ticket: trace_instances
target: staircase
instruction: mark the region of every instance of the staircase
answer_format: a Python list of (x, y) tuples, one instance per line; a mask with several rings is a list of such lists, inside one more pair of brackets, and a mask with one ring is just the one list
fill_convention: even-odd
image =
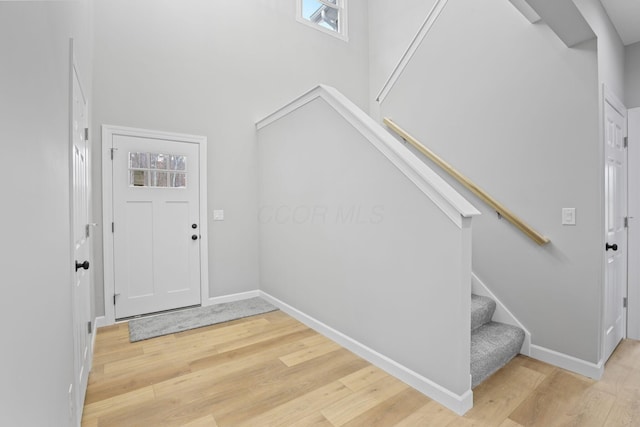
[(472, 388), (474, 388), (510, 361), (513, 357), (519, 353), (525, 337), (525, 333), (521, 328), (497, 322), (491, 321), (497, 304), (491, 298), (475, 295), (471, 295), (471, 364)]

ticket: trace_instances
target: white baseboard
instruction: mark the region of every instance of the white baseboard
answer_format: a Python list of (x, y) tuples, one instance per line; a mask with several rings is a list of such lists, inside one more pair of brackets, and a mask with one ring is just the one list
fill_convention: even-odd
[(99, 316), (101, 317), (96, 317), (93, 322), (93, 329), (91, 335), (91, 342), (90, 353), (91, 360), (93, 360), (93, 356), (94, 352), (96, 339), (98, 328), (102, 327), (106, 325), (106, 321), (104, 316)]
[[(100, 316), (95, 318), (94, 322), (95, 328), (94, 326), (94, 331), (101, 327), (107, 326), (106, 317), (104, 316)], [(95, 332), (94, 335), (95, 337)]]
[(202, 306), (206, 306), (237, 301), (248, 299), (260, 296), (259, 290), (254, 290), (245, 292), (210, 298), (206, 301), (203, 301)]
[(604, 372), (604, 364), (602, 361), (596, 364), (579, 359), (559, 352), (535, 345), (531, 345), (531, 352), (530, 357), (539, 360), (584, 376), (599, 380), (602, 376)]
[(472, 275), (472, 293), (477, 295), (489, 297), (496, 302), (496, 309), (492, 319), (497, 322), (503, 323), (521, 328), (525, 333), (525, 338), (520, 353), (527, 356), (531, 356), (531, 334), (518, 320), (510, 311), (473, 272)]
[(486, 296), (492, 298), (496, 303), (496, 310), (493, 317), (495, 321), (519, 327), (525, 331), (525, 339), (520, 352), (522, 354), (544, 362), (597, 380), (600, 379), (604, 371), (604, 364), (600, 363), (596, 364), (589, 362), (539, 346), (535, 345), (531, 343), (531, 334), (476, 275), (472, 272), (472, 292), (477, 295)]
[(311, 317), (278, 299), (262, 291), (258, 291), (260, 296), (286, 313), (364, 359), (402, 381), (461, 416), (473, 407), (473, 394), (470, 389), (462, 395), (458, 395), (387, 357), (362, 344), (348, 336)]

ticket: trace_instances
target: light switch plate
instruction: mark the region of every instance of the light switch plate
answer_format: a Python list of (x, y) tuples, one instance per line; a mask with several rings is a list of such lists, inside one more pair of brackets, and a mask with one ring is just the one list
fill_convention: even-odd
[(213, 210), (213, 220), (216, 221), (223, 221), (224, 219), (224, 210)]
[(574, 208), (562, 208), (562, 225), (576, 225), (576, 209)]

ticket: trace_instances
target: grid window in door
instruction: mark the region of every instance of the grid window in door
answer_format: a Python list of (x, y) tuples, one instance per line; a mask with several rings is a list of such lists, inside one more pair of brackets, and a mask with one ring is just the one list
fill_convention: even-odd
[(134, 187), (178, 188), (187, 188), (187, 157), (183, 155), (166, 154), (162, 153), (134, 152), (129, 152), (129, 186)]

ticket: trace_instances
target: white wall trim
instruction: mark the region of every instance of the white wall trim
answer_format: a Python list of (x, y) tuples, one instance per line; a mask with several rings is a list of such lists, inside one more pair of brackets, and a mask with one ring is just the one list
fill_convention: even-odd
[(383, 102), (403, 72), (411, 60), (442, 12), (448, 1), (449, 0), (436, 0), (436, 1), (417, 33), (412, 40), (409, 46), (392, 72), (386, 81), (376, 98), (379, 103)]
[(99, 328), (105, 326), (104, 321), (104, 316), (102, 316), (94, 318), (92, 331), (91, 342), (91, 349), (90, 347), (91, 359), (93, 363), (93, 356), (95, 352), (95, 346), (98, 329)]
[(485, 283), (481, 281), (475, 273), (472, 273), (472, 293), (477, 295), (489, 297), (496, 302), (496, 309), (492, 319), (495, 321), (518, 327), (524, 331), (525, 337), (520, 353), (527, 356), (530, 356), (531, 338), (531, 334), (528, 330), (512, 313), (500, 299), (496, 297), (494, 293), (487, 287)]
[(239, 293), (222, 296), (214, 297), (209, 298), (206, 304), (203, 300), (203, 306), (207, 306), (212, 305), (232, 302), (244, 300), (260, 296), (260, 290), (255, 290)]
[(601, 378), (604, 372), (604, 362), (602, 361), (596, 364), (561, 353), (539, 346), (532, 344), (531, 346), (530, 357), (590, 378), (597, 380)]
[(94, 332), (99, 328), (106, 326), (107, 326), (107, 324), (105, 316), (99, 316), (95, 318), (94, 323)]
[(623, 116), (627, 119), (627, 110), (625, 105), (613, 91), (609, 89), (609, 87), (603, 84), (603, 94), (604, 102), (609, 104), (615, 109)]
[(638, 261), (640, 257), (640, 108), (632, 108), (627, 111), (627, 127), (629, 139), (628, 157), (629, 185), (628, 193), (629, 197), (628, 213), (629, 217), (628, 262), (628, 278), (629, 287), (628, 294), (629, 302), (627, 310), (627, 337), (636, 340), (640, 339), (640, 265)]
[(304, 106), (308, 103), (320, 98), (328, 104), (357, 130), (428, 197), (460, 228), (468, 226), (470, 222), (462, 220), (481, 214), (478, 210), (437, 174), (380, 125), (347, 98), (334, 88), (324, 85), (318, 85), (297, 98), (256, 123), (257, 131)]
[(458, 395), (387, 357), (373, 350), (339, 331), (334, 329), (263, 291), (259, 291), (260, 296), (286, 313), (364, 359), (407, 384), (458, 414), (463, 416), (473, 405), (473, 394), (470, 389), (462, 395)]
[(209, 301), (208, 257), (207, 184), (207, 140), (206, 136), (193, 135), (109, 125), (102, 125), (102, 162), (103, 234), (104, 278), (104, 316), (106, 325), (115, 324), (115, 306), (111, 303), (115, 291), (114, 268), (113, 235), (109, 229), (113, 220), (112, 181), (112, 162), (110, 156), (111, 141), (114, 135), (121, 135), (162, 139), (198, 144), (200, 163), (199, 167), (200, 179), (199, 185), (200, 223), (200, 269), (201, 291), (201, 305)]
[(299, 109), (308, 103), (321, 96), (322, 90), (328, 86), (318, 85), (305, 92), (301, 95), (276, 110), (272, 113), (264, 117), (256, 122), (256, 130), (260, 130), (265, 127), (291, 113)]
[(640, 340), (640, 265), (638, 261), (640, 257), (640, 108), (628, 109), (628, 136), (629, 140), (628, 151), (628, 203), (629, 226), (628, 231), (628, 298), (627, 321), (627, 337), (633, 339)]

